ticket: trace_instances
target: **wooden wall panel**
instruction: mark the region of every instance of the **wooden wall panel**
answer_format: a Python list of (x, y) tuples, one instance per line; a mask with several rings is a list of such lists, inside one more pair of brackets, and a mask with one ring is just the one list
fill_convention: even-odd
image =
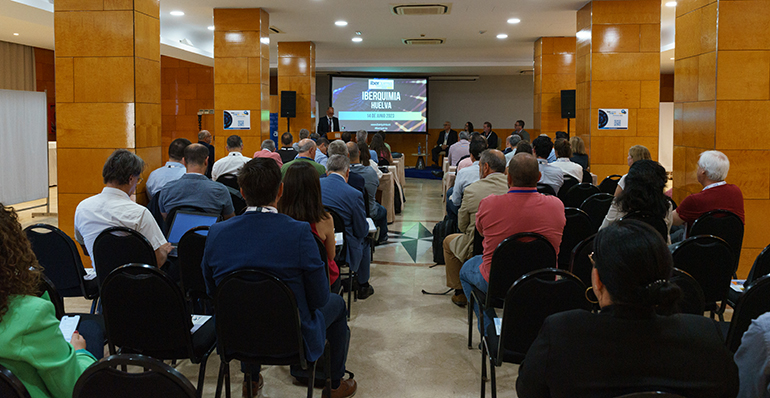
[[(311, 42), (278, 42), (278, 99), (280, 112), (280, 105), (281, 91), (296, 91), (296, 117), (290, 120), (290, 130), (296, 143), (299, 136), (299, 129), (308, 129), (311, 133), (316, 131), (315, 117), (319, 110), (315, 109), (316, 96), (315, 71), (315, 44)], [(279, 134), (288, 131), (287, 118), (279, 117)], [(325, 115), (326, 110), (322, 110), (320, 114)]]
[[(542, 37), (535, 42), (535, 80), (533, 128), (537, 129), (553, 138), (556, 131), (568, 131), (567, 120), (561, 118), (561, 90), (571, 90), (576, 88), (576, 37)], [(573, 134), (575, 129), (575, 121), (571, 120), (570, 128)]]
[(36, 84), (36, 90), (39, 92), (46, 92), (47, 102), (47, 119), (48, 141), (56, 141), (55, 118), (56, 91), (55, 84), (55, 58), (54, 51), (40, 48), (34, 48), (35, 58)]

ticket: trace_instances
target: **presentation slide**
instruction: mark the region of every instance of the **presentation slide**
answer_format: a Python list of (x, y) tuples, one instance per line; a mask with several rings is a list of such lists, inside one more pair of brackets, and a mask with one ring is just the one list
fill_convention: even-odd
[(427, 116), (427, 78), (388, 78), (342, 77), (332, 76), (331, 85), (331, 102), (340, 123), (340, 129), (346, 131), (355, 131), (359, 130), (374, 131), (384, 130), (390, 132), (425, 132)]

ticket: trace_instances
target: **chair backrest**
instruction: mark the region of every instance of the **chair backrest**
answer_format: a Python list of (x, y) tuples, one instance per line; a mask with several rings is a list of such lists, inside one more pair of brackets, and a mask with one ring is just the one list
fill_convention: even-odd
[[(178, 371), (169, 365), (147, 356), (132, 354), (122, 354), (107, 357), (85, 370), (78, 380), (74, 388), (73, 398), (100, 398), (104, 397), (119, 398), (148, 397), (183, 398), (193, 398), (197, 397), (195, 386)], [(140, 373), (130, 373), (126, 370), (120, 370), (119, 366), (125, 369), (129, 366), (141, 368)]]
[(60, 293), (66, 297), (87, 296), (83, 282), (85, 271), (81, 259), (74, 241), (61, 230), (51, 225), (45, 224), (35, 224), (24, 229), (26, 235), (31, 244), (34, 253), (38, 261), (44, 268), (44, 273), (58, 288)]
[(332, 217), (334, 225), (334, 233), (343, 233), (343, 244), (336, 246), (336, 254), (335, 261), (338, 266), (345, 265), (347, 264), (345, 260), (345, 255), (347, 251), (348, 239), (344, 221), (341, 216), (329, 207), (325, 207), (325, 211), (329, 212)]
[(582, 181), (580, 182), (585, 183), (594, 183), (592, 174), (587, 170), (583, 169)]
[(563, 183), (559, 190), (559, 194), (557, 196), (561, 197), (565, 194), (573, 187), (579, 184), (581, 182), (569, 175), (564, 175), (563, 178)]
[(236, 192), (230, 191), (231, 202), (232, 202), (234, 208), (234, 212), (236, 215), (240, 215), (244, 213), (247, 207), (245, 200), (240, 192)]
[(677, 205), (676, 201), (672, 198), (668, 196), (666, 196), (666, 198), (670, 204), (672, 208), (672, 210), (676, 210), (678, 206)]
[(30, 398), (30, 395), (23, 383), (9, 370), (1, 365), (0, 366), (0, 397), (9, 398)]
[(483, 237), (474, 226), (474, 231), (473, 252), (473, 256), (480, 255), (484, 254), (483, 253)]
[(726, 339), (727, 348), (734, 352), (737, 350), (741, 342), (742, 336), (748, 329), (752, 321), (767, 312), (770, 312), (770, 276), (765, 275), (759, 278), (747, 287), (744, 292), (739, 298), (735, 307), (731, 320)]
[(628, 394), (621, 396), (615, 398), (686, 398), (676, 394), (659, 391), (649, 391), (647, 392), (640, 392)]
[(103, 285), (105, 278), (115, 269), (125, 264), (132, 263), (148, 264), (157, 267), (157, 261), (154, 250), (146, 238), (138, 232), (125, 227), (111, 227), (101, 232), (94, 241), (93, 250), (91, 254), (99, 283), (100, 289)]
[(363, 192), (362, 190), (364, 204), (366, 217), (370, 217), (371, 216), (370, 211), (370, 206), (369, 197), (366, 189), (364, 186)]
[(178, 262), (181, 280), (181, 285), (184, 293), (187, 298), (192, 300), (203, 299), (210, 299), (206, 292), (206, 286), (201, 267), (207, 236), (201, 233), (208, 233), (209, 226), (200, 226), (187, 231), (180, 240), (178, 246)]
[(762, 276), (770, 274), (770, 245), (767, 245), (757, 257), (754, 262), (746, 280), (746, 284), (748, 284)]
[(144, 264), (127, 264), (112, 271), (105, 279), (101, 294), (102, 312), (111, 353), (115, 352), (115, 346), (121, 347), (122, 352), (136, 353), (153, 356), (158, 359), (170, 359), (184, 357), (193, 357), (191, 332), (192, 321), (181, 289), (162, 271), (157, 268)]
[(703, 291), (706, 304), (712, 303), (726, 299), (733, 272), (732, 252), (727, 244), (723, 239), (709, 235), (702, 235), (689, 238), (683, 241), (672, 253), (675, 267), (690, 274), (700, 285)]
[(224, 361), (237, 360), (250, 363), (280, 365), (300, 363), (303, 369), (307, 366), (302, 338), (299, 312), (294, 294), (283, 282), (273, 275), (253, 269), (243, 269), (228, 274), (219, 284), (215, 293), (216, 327), (219, 354)]
[(47, 293), (50, 300), (54, 306), (55, 310), (55, 315), (57, 319), (61, 320), (65, 313), (63, 300), (57, 290), (54, 283), (43, 273), (41, 276), (39, 287), (41, 297), (45, 293)]
[[(702, 289), (698, 281), (693, 278), (690, 274), (677, 268), (674, 268), (670, 281), (680, 287), (682, 293), (682, 297), (680, 301), (676, 312), (681, 313), (699, 315), (703, 315), (705, 311), (705, 297)], [(664, 316), (669, 314), (660, 314)]]
[(537, 186), (537, 190), (539, 193), (547, 195), (556, 196), (556, 192), (554, 190), (551, 186), (546, 184), (538, 183)]
[(588, 214), (580, 209), (568, 207), (565, 210), (566, 223), (563, 232), (558, 257), (558, 268), (563, 269), (568, 269), (570, 264), (572, 249), (582, 241), (593, 234), (594, 232), (591, 220)]
[(669, 233), (668, 226), (663, 218), (655, 216), (648, 212), (640, 211), (636, 211), (627, 214), (619, 220), (627, 220), (631, 219), (641, 221), (653, 227), (662, 237), (664, 241), (668, 241)]
[(614, 194), (620, 180), (623, 176), (616, 174), (608, 176), (599, 184), (599, 188), (601, 192), (615, 195)]
[(501, 308), (506, 294), (509, 289), (518, 278), (532, 271), (545, 268), (552, 268), (556, 266), (557, 260), (555, 249), (545, 237), (535, 233), (525, 232), (515, 234), (503, 240), (495, 250), (492, 257), (489, 276), (489, 283), (486, 301), (487, 307), (494, 307)]
[(565, 191), (564, 185), (559, 191), (559, 197), (563, 202), (565, 207), (578, 207), (589, 197), (597, 193), (600, 193), (599, 188), (590, 183), (581, 183), (575, 185), (567, 190)]
[(734, 266), (734, 272), (736, 271), (739, 263), (744, 233), (744, 225), (740, 218), (735, 214), (727, 210), (717, 209), (708, 212), (698, 217), (689, 229), (688, 236), (707, 235), (711, 235), (719, 237), (725, 240), (728, 244), (733, 252)]
[(499, 349), (499, 353), (496, 357), (499, 365), (505, 356), (512, 358), (515, 363), (520, 363), (526, 353), (536, 338), (546, 318), (552, 314), (575, 309), (590, 310), (590, 304), (585, 297), (586, 286), (574, 275), (564, 270), (549, 268), (530, 272), (518, 279), (511, 287), (506, 294), (503, 310)]
[(572, 274), (576, 275), (585, 285), (590, 286), (591, 284), (591, 274), (593, 267), (593, 265), (590, 260), (589, 256), (593, 251), (593, 243), (596, 235), (595, 234), (586, 238), (574, 247), (571, 252), (571, 258), (569, 270)]
[(216, 181), (234, 189), (239, 190), (240, 188), (238, 183), (237, 176), (233, 174), (226, 173), (219, 176)]
[(580, 206), (580, 209), (586, 212), (591, 219), (594, 232), (598, 232), (601, 225), (612, 204), (614, 197), (612, 194), (604, 193), (603, 192), (594, 194), (584, 200)]

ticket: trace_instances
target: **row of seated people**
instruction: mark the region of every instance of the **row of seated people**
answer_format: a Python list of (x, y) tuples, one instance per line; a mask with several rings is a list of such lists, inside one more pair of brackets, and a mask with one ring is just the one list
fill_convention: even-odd
[[(492, 124), (488, 121), (484, 121), (482, 131), (478, 132), (474, 132), (474, 126), (472, 122), (466, 122), (462, 131), (458, 132), (452, 129), (450, 120), (443, 123), (443, 129), (439, 134), (436, 144), (432, 150), (432, 158), (434, 165), (438, 165), (438, 161), (439, 157), (442, 152), (450, 159), (452, 166), (456, 166), (456, 162), (462, 157), (468, 155), (468, 143), (469, 137), (475, 133), (483, 137), (486, 141), (490, 149), (497, 149), (499, 144), (499, 138), (496, 132), (492, 131)], [(529, 139), (528, 133), (523, 130), (524, 122), (519, 119), (515, 124), (515, 131), (511, 134), (526, 134), (527, 140)], [(454, 162), (451, 161), (454, 157)]]

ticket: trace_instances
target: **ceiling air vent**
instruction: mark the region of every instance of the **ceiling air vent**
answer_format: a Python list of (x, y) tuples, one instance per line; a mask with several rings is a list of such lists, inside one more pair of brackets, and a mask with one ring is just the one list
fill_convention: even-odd
[(443, 44), (446, 40), (442, 38), (412, 38), (410, 39), (402, 39), (402, 43), (408, 45), (436, 45)]
[(285, 33), (285, 32), (274, 26), (269, 26), (269, 30), (271, 34), (281, 34)]
[(449, 4), (400, 4), (392, 5), (392, 12), (397, 15), (440, 15), (449, 14), (451, 10), (451, 3)]

